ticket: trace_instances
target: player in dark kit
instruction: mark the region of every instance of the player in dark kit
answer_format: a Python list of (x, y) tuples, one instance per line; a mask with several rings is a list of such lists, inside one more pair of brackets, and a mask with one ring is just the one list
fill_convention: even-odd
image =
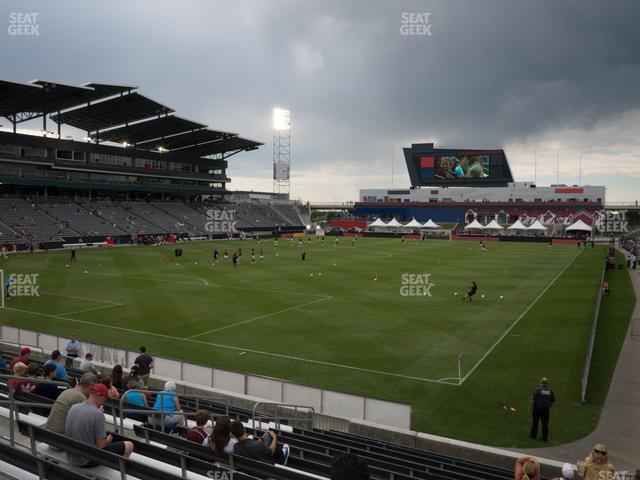
[(305, 263), (306, 259), (306, 252), (303, 251), (301, 256), (301, 260), (303, 264)]
[(215, 249), (213, 253), (213, 262), (214, 264), (218, 263), (219, 252), (218, 249)]
[(73, 262), (77, 262), (76, 256), (76, 252), (73, 248), (70, 253), (70, 261)]
[(463, 300), (467, 300), (472, 301), (472, 296), (474, 296), (478, 288), (478, 287), (475, 281), (473, 281), (471, 286), (467, 293), (464, 295)]

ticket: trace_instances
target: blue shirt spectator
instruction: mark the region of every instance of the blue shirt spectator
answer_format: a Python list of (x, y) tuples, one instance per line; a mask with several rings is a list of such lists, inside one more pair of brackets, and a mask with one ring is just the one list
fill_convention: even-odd
[(54, 350), (51, 354), (51, 358), (46, 361), (44, 365), (52, 364), (56, 366), (56, 377), (63, 380), (68, 380), (69, 376), (64, 366), (60, 362), (60, 355), (61, 355), (59, 350)]

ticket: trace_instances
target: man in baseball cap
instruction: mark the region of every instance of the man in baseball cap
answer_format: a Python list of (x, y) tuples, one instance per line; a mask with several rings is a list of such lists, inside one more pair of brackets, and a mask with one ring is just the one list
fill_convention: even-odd
[(13, 370), (14, 365), (19, 362), (23, 363), (28, 366), (30, 362), (29, 358), (31, 351), (28, 347), (24, 347), (20, 350), (20, 354), (12, 358), (7, 368), (10, 370)]
[[(113, 436), (106, 433), (104, 416), (102, 408), (109, 391), (105, 385), (98, 383), (91, 386), (88, 400), (72, 406), (67, 417), (65, 427), (65, 435), (71, 439), (87, 445), (93, 445), (97, 447), (128, 458), (133, 451), (133, 443), (129, 441), (113, 441)], [(82, 467), (92, 467), (98, 465), (89, 459), (67, 452), (66, 457), (71, 464)]]

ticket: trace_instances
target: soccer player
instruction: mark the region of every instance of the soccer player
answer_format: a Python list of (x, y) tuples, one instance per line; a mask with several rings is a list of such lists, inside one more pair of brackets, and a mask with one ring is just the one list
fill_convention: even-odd
[(471, 286), (466, 294), (464, 295), (463, 300), (467, 300), (472, 301), (472, 297), (474, 296), (477, 291), (478, 287), (475, 281), (473, 281)]
[(219, 252), (217, 248), (215, 248), (213, 254), (213, 262), (214, 264), (218, 263)]
[(256, 263), (256, 256), (254, 248), (252, 248), (251, 251), (251, 263)]
[(340, 238), (336, 237), (335, 242), (335, 247), (338, 247), (339, 245), (339, 239)]
[(72, 249), (70, 253), (70, 262), (77, 262), (76, 256), (76, 252), (75, 249)]
[(260, 261), (262, 262), (264, 259), (263, 249), (261, 247), (259, 251)]
[(232, 257), (232, 261), (234, 268), (237, 268), (239, 262), (239, 258), (237, 250), (236, 252), (234, 252)]
[(301, 260), (303, 264), (305, 264), (306, 258), (306, 252), (303, 251), (301, 256)]
[(480, 250), (483, 251), (487, 251), (487, 249), (485, 244), (483, 240), (480, 240)]
[(228, 252), (225, 248), (223, 258), (224, 262), (225, 261), (227, 260), (229, 255), (228, 256)]
[(15, 284), (15, 279), (14, 275), (9, 275), (9, 277), (5, 283), (4, 287), (5, 291), (6, 299), (10, 299), (10, 289), (14, 282)]

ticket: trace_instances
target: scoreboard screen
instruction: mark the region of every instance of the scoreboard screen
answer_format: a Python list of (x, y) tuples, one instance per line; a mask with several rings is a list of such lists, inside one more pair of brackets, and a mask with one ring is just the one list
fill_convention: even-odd
[(418, 148), (423, 146), (414, 144), (411, 149), (405, 149), (405, 156), (413, 186), (444, 186), (448, 185), (469, 186), (497, 186), (513, 181), (504, 152), (500, 150), (454, 150), (434, 149), (431, 143), (423, 145), (430, 148)]

